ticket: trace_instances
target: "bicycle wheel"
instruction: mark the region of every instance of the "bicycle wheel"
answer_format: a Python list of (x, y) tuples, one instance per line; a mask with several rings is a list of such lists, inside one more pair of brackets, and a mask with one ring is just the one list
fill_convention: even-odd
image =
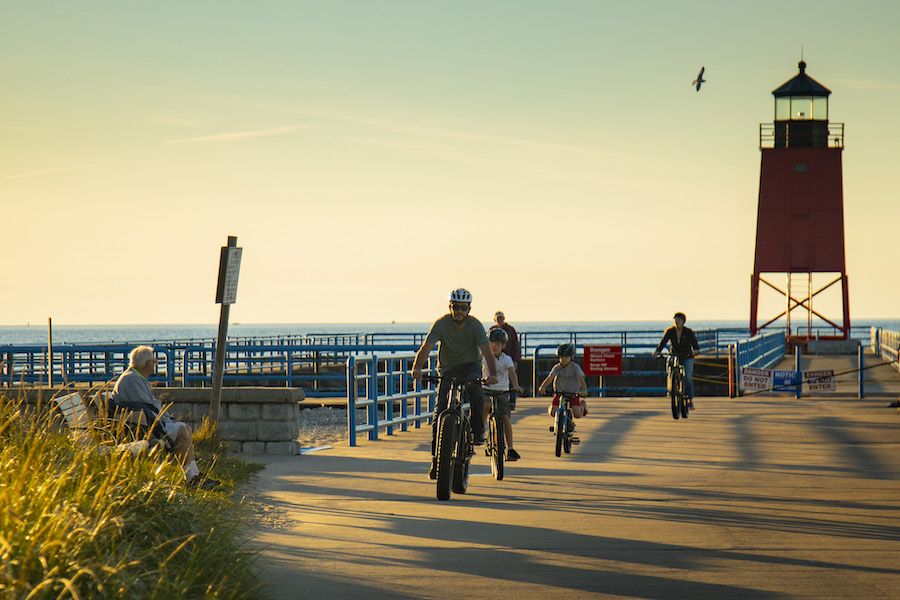
[(443, 414), (440, 419), (437, 444), (437, 475), (436, 480), (437, 500), (448, 500), (450, 496), (451, 486), (453, 475), (453, 463), (452, 456), (454, 447), (457, 441), (458, 424), (456, 415), (450, 414)]
[(470, 451), (471, 429), (470, 423), (464, 419), (464, 424), (458, 436), (456, 453), (453, 460), (452, 492), (459, 494), (466, 494), (469, 472), (470, 459), (472, 454)]
[(671, 400), (671, 406), (673, 418), (677, 420), (680, 417), (681, 411), (679, 404), (680, 388), (680, 382), (677, 374), (673, 373), (669, 392)]
[(567, 454), (571, 452), (572, 444), (572, 440), (574, 435), (572, 431), (572, 425), (574, 424), (574, 420), (570, 411), (567, 415), (567, 419), (566, 424), (567, 424), (566, 433), (565, 437), (563, 441), (563, 451)]
[(679, 378), (679, 386), (680, 408), (681, 414), (683, 418), (688, 418), (689, 413), (689, 409), (687, 400), (684, 395), (684, 382), (683, 378)]
[(491, 450), (491, 467), (493, 476), (498, 480), (502, 480), (504, 472), (505, 446), (503, 425), (501, 420), (496, 415), (492, 414), (489, 418), (489, 431)]
[(564, 409), (558, 409), (556, 417), (556, 435), (555, 456), (560, 457), (562, 453), (563, 441), (567, 434), (566, 431), (567, 426), (566, 419), (566, 415)]

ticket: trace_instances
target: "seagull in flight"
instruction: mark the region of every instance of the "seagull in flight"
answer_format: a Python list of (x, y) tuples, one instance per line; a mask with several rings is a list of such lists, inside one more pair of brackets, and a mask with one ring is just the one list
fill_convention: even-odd
[(705, 66), (702, 66), (696, 79), (691, 84), (696, 86), (696, 92), (700, 90), (702, 84), (707, 81), (703, 79), (703, 75), (705, 70)]

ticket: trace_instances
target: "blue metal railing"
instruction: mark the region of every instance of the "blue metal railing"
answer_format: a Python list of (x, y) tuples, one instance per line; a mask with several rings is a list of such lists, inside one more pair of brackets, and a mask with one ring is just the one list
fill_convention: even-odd
[[(594, 345), (614, 345), (623, 347), (623, 356), (633, 356), (650, 353), (655, 348), (662, 337), (662, 330), (623, 330), (619, 331), (599, 331), (577, 332), (564, 331), (546, 332), (522, 332), (519, 337), (523, 357), (534, 355), (535, 349), (539, 346), (559, 345), (565, 343), (571, 343), (577, 346)], [(715, 329), (694, 330), (703, 354), (718, 356), (726, 352), (729, 345), (747, 337), (749, 333), (748, 329), (740, 328)]]
[[(532, 393), (536, 394), (539, 385), (549, 373), (550, 369), (541, 368), (540, 361), (551, 357), (555, 358), (556, 345), (549, 344), (535, 347), (532, 377)], [(665, 394), (666, 390), (665, 386), (634, 386), (630, 387), (608, 386), (604, 385), (597, 387), (588, 386), (589, 395), (594, 394), (604, 397), (610, 392), (623, 392), (633, 396), (642, 393)], [(621, 376), (657, 378), (665, 375), (662, 365), (660, 369), (648, 371), (622, 371)], [(576, 346), (576, 355), (573, 359), (577, 361), (580, 355), (578, 351), (580, 347)], [(600, 378), (601, 385), (605, 382), (605, 378)]]
[[(786, 331), (780, 331), (758, 335), (746, 340), (735, 343), (732, 351), (735, 358), (735, 389), (738, 396), (742, 395), (741, 384), (741, 371), (745, 368), (769, 369), (783, 360), (786, 352)], [(796, 356), (800, 356), (798, 348)], [(796, 387), (799, 391), (799, 382)]]
[[(226, 355), (224, 381), (273, 385), (289, 387), (302, 387), (307, 395), (313, 397), (347, 397), (345, 364), (348, 358), (377, 352), (388, 355), (416, 350), (415, 346), (380, 344), (305, 344), (295, 345), (268, 345), (257, 347), (246, 345), (236, 348), (229, 347)], [(213, 367), (214, 351), (203, 347), (189, 347), (184, 350), (184, 363), (183, 380), (185, 386), (210, 383)]]
[[(2, 364), (0, 371), (0, 386), (11, 387), (18, 384), (49, 384), (51, 372), (55, 384), (85, 383), (92, 384), (109, 382), (127, 369), (129, 362), (128, 355), (136, 345), (130, 344), (79, 344), (53, 346), (48, 359), (46, 346), (33, 345), (7, 346), (0, 348), (0, 360)], [(177, 352), (174, 348), (160, 347), (154, 349), (159, 362), (156, 374), (150, 377), (150, 381), (164, 383), (168, 386), (174, 385), (177, 368)]]
[[(387, 355), (415, 350), (417, 346), (381, 344), (312, 344), (296, 339), (228, 340), (223, 380), (233, 384), (302, 387), (310, 397), (346, 397), (344, 364), (348, 356), (378, 352)], [(48, 384), (51, 368), (55, 384), (82, 383), (93, 384), (110, 382), (128, 367), (128, 355), (136, 344), (54, 345), (49, 361), (46, 346), (0, 346), (0, 386)], [(149, 378), (170, 387), (179, 384), (186, 387), (210, 385), (212, 378), (215, 354), (215, 343), (198, 342), (154, 347), (160, 361), (157, 374)]]
[[(623, 357), (648, 356), (657, 346), (661, 337), (661, 331), (631, 331), (568, 333), (558, 332), (540, 333), (541, 336), (572, 343), (579, 349), (586, 345), (621, 345)], [(719, 329), (717, 330), (699, 330), (695, 331), (701, 353), (708, 356), (727, 355), (728, 348), (748, 333), (746, 329)], [(666, 394), (665, 386), (608, 386), (604, 384), (605, 378), (601, 378), (599, 387), (588, 387), (589, 394), (598, 394), (603, 397), (612, 392), (634, 395), (643, 393), (656, 394)], [(541, 358), (557, 348), (556, 344), (538, 344), (531, 348), (533, 359), (533, 389), (536, 390), (539, 382), (549, 373), (549, 369), (542, 368), (540, 362)], [(664, 375), (664, 368), (661, 364), (660, 369), (623, 371), (620, 376), (657, 379)]]
[[(347, 412), (349, 445), (355, 446), (358, 433), (368, 433), (368, 440), (377, 440), (380, 429), (384, 429), (387, 435), (392, 435), (396, 426), (407, 432), (409, 423), (413, 423), (415, 428), (420, 428), (423, 421), (433, 418), (436, 399), (436, 390), (422, 388), (421, 383), (410, 375), (416, 354), (386, 356), (367, 355), (363, 356), (350, 356), (346, 363), (346, 372), (348, 396), (348, 408)], [(361, 424), (357, 422), (357, 409), (365, 409), (365, 422)], [(432, 354), (424, 371), (431, 371), (436, 357)]]
[(784, 331), (779, 331), (755, 336), (746, 340), (737, 342), (736, 347), (736, 365), (739, 370), (748, 367), (753, 368), (768, 369), (780, 362), (785, 357), (786, 345), (786, 335)]

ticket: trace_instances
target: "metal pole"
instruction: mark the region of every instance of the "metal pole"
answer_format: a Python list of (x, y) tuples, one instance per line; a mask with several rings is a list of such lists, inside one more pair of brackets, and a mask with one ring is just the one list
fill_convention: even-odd
[(373, 354), (369, 366), (369, 378), (368, 382), (369, 388), (369, 398), (372, 403), (368, 406), (369, 424), (373, 426), (368, 435), (369, 440), (378, 440), (378, 360), (377, 356)]
[(795, 348), (795, 374), (796, 394), (796, 398), (801, 398), (802, 390), (802, 381), (801, 358), (802, 351), (800, 346), (798, 344)]
[(52, 389), (54, 384), (53, 373), (53, 353), (52, 348), (53, 344), (52, 339), (52, 318), (48, 318), (48, 346), (47, 359), (48, 381), (48, 386)]
[(218, 421), (221, 402), (221, 392), (223, 383), (224, 371), (224, 365), (227, 342), (227, 328), (230, 309), (230, 305), (224, 304), (221, 307), (214, 362), (211, 397), (210, 414), (210, 422), (214, 427)]
[[(227, 342), (227, 331), (230, 309), (230, 305), (224, 302), (221, 304), (220, 317), (215, 352), (210, 409), (210, 423), (214, 428), (218, 421), (221, 402), (221, 395), (224, 372), (224, 366)], [(237, 243), (237, 237), (228, 235), (227, 248), (235, 248)]]
[(864, 398), (864, 348), (861, 343), (858, 347), (858, 380), (859, 384), (858, 397), (860, 399)]
[(728, 354), (727, 356), (728, 372), (728, 386), (729, 398), (735, 398), (735, 380), (736, 376), (735, 371), (735, 348), (734, 344), (728, 344), (727, 350)]
[(348, 405), (347, 414), (348, 430), (349, 446), (357, 446), (356, 435), (356, 408), (357, 392), (356, 369), (356, 358), (352, 355), (347, 358), (347, 375)]

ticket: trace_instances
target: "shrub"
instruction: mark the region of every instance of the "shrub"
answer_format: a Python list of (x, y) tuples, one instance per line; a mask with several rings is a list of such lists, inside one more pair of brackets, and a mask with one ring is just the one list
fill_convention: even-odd
[[(242, 466), (240, 472), (228, 470), (242, 461), (212, 457), (214, 476), (223, 478), (222, 490), (206, 492), (184, 486), (181, 467), (156, 451), (134, 457), (130, 452), (101, 453), (92, 441), (72, 439), (57, 419), (25, 410), (23, 401), (0, 396), (0, 597), (16, 600), (51, 598), (118, 598), (141, 599), (203, 598), (261, 598), (261, 587), (255, 565), (256, 553), (249, 551), (238, 529), (242, 506), (232, 501), (229, 492), (253, 470), (253, 466)], [(200, 455), (222, 447), (208, 427)]]

